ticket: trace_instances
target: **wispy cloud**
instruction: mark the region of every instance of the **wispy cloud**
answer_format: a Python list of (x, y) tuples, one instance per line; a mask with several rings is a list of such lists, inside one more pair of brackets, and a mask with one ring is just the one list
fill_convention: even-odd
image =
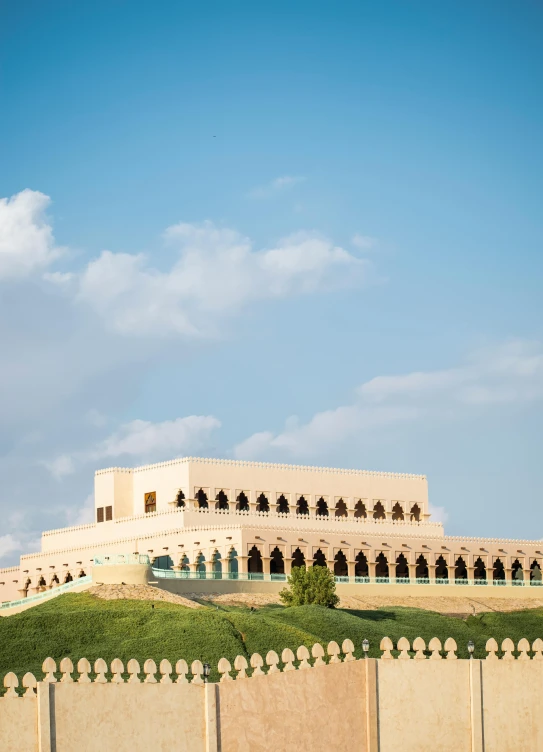
[(289, 418), (283, 432), (260, 431), (235, 446), (234, 455), (243, 459), (300, 458), (315, 460), (329, 452), (336, 445), (364, 437), (373, 429), (430, 417), (446, 420), (472, 414), (475, 409), (481, 410), (506, 404), (519, 404), (543, 399), (543, 347), (540, 343), (513, 341), (475, 353), (465, 365), (448, 369), (377, 377), (357, 387), (353, 403), (315, 414), (308, 422), (300, 424), (296, 418)]
[(220, 420), (212, 416), (201, 416), (193, 415), (168, 421), (158, 422), (135, 420), (120, 426), (118, 430), (84, 450), (70, 454), (63, 454), (51, 460), (42, 462), (57, 480), (74, 472), (79, 465), (124, 457), (146, 463), (174, 456), (196, 453), (208, 446), (213, 433), (221, 426)]
[(250, 198), (260, 199), (273, 197), (301, 183), (305, 182), (306, 178), (303, 176), (291, 176), (287, 175), (276, 178), (268, 183), (257, 187), (251, 190), (248, 194)]
[(113, 253), (105, 250), (81, 272), (68, 278), (64, 275), (49, 275), (48, 280), (76, 302), (90, 308), (102, 318), (106, 326), (118, 333), (133, 336), (180, 336), (195, 338), (215, 336), (226, 316), (233, 316), (249, 305), (264, 300), (304, 294), (365, 281), (368, 262), (348, 252), (317, 233), (302, 231), (281, 239), (276, 245), (268, 249), (254, 250), (251, 240), (232, 229), (218, 227), (209, 221), (201, 224), (180, 223), (168, 228), (164, 234), (165, 242), (177, 252), (177, 257), (170, 269), (163, 271), (152, 266), (143, 254)]
[(367, 251), (373, 249), (377, 244), (377, 239), (373, 237), (359, 234), (357, 233), (352, 237), (351, 241), (353, 245), (361, 250)]

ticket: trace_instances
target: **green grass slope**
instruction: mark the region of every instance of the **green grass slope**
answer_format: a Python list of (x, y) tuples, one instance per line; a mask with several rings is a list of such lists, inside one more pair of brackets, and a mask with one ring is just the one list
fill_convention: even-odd
[(265, 655), (270, 649), (280, 653), (286, 647), (296, 650), (301, 643), (311, 647), (316, 641), (324, 645), (331, 640), (341, 643), (346, 637), (354, 641), (357, 655), (361, 656), (361, 642), (365, 637), (371, 642), (370, 656), (380, 656), (379, 643), (383, 636), (389, 636), (395, 643), (402, 635), (411, 640), (420, 635), (427, 641), (437, 635), (442, 641), (453, 636), (459, 647), (459, 656), (467, 656), (466, 644), (471, 638), (476, 644), (476, 656), (485, 657), (484, 645), (490, 636), (500, 641), (509, 636), (516, 642), (522, 637), (532, 640), (543, 635), (543, 608), (511, 613), (488, 613), (470, 617), (465, 621), (418, 609), (390, 608), (374, 611), (332, 610), (316, 606), (288, 607), (271, 606), (252, 611), (246, 608), (218, 608), (211, 606), (196, 610), (170, 603), (126, 600), (107, 601), (83, 593), (63, 595), (15, 616), (0, 618), (0, 676), (11, 670), (19, 676), (30, 670), (41, 680), (41, 664), (48, 655), (58, 661), (68, 655), (75, 664), (83, 656), (93, 663), (99, 656), (109, 663), (117, 656), (126, 663), (131, 658), (136, 658), (142, 667), (148, 657), (157, 662), (166, 657), (173, 665), (177, 659), (208, 661), (214, 669), (223, 655), (231, 661), (240, 653), (248, 658), (254, 651)]

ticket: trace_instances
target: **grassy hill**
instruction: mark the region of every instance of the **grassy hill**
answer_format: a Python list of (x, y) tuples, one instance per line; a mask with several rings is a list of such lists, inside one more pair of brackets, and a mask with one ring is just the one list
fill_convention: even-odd
[(361, 656), (361, 641), (366, 637), (370, 642), (370, 656), (380, 656), (379, 643), (383, 636), (390, 636), (395, 643), (401, 635), (411, 639), (421, 635), (426, 641), (435, 636), (443, 640), (452, 636), (458, 643), (460, 657), (467, 657), (466, 643), (471, 639), (476, 643), (475, 657), (485, 657), (484, 645), (491, 636), (499, 641), (510, 636), (516, 643), (522, 636), (532, 640), (543, 635), (543, 609), (506, 613), (491, 612), (469, 617), (466, 621), (423, 610), (397, 607), (374, 611), (331, 610), (316, 606), (288, 608), (269, 606), (253, 611), (247, 608), (210, 606), (195, 610), (171, 603), (127, 600), (102, 600), (85, 593), (63, 595), (17, 615), (0, 619), (0, 676), (13, 670), (20, 678), (25, 671), (32, 671), (38, 679), (42, 679), (41, 664), (48, 655), (58, 661), (68, 655), (75, 663), (83, 656), (93, 661), (100, 657), (110, 663), (116, 656), (125, 662), (136, 657), (142, 666), (145, 659), (152, 658), (158, 663), (165, 657), (174, 664), (177, 659), (209, 661), (213, 669), (223, 655), (231, 661), (240, 653), (248, 657), (255, 651), (265, 655), (270, 648), (279, 653), (286, 647), (296, 650), (301, 643), (310, 647), (316, 642), (341, 641), (348, 637), (354, 641), (357, 656)]

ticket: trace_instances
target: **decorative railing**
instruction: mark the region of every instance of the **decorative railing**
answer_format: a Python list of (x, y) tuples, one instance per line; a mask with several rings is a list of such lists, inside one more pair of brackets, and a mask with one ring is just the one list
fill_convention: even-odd
[(105, 566), (138, 565), (150, 565), (150, 557), (146, 554), (111, 554), (113, 555), (94, 556), (94, 566)]
[(92, 582), (92, 575), (86, 575), (84, 576), (42, 592), (28, 597), (12, 601), (5, 602), (0, 605), (1, 610), (7, 609), (52, 598), (61, 594), (69, 591), (78, 586), (84, 585)]

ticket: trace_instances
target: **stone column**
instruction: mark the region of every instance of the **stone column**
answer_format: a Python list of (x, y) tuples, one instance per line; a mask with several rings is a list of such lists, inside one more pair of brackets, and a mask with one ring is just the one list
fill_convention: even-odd
[(416, 564), (409, 563), (408, 565), (409, 573), (409, 577), (411, 582), (415, 582), (416, 578)]
[(375, 578), (376, 574), (376, 563), (369, 560), (369, 556), (368, 559), (368, 573), (371, 579)]
[(512, 576), (512, 571), (511, 567), (504, 567), (506, 585), (511, 585), (513, 577)]
[(355, 565), (356, 565), (355, 561), (350, 561), (350, 560), (347, 562), (348, 566), (348, 574), (349, 578), (354, 578), (355, 576)]
[(248, 572), (248, 556), (237, 555), (238, 567), (238, 574), (246, 576)]
[(436, 571), (436, 564), (428, 564), (428, 571), (429, 579), (432, 584), (436, 581), (435, 575)]
[(290, 575), (292, 571), (292, 561), (293, 561), (292, 557), (284, 557), (284, 563), (285, 573), (286, 575)]
[(474, 571), (475, 567), (472, 565), (468, 565), (466, 566), (468, 578), (469, 581), (473, 581), (474, 579)]
[(267, 575), (271, 574), (270, 573), (270, 563), (271, 557), (269, 556), (262, 556), (263, 573)]

